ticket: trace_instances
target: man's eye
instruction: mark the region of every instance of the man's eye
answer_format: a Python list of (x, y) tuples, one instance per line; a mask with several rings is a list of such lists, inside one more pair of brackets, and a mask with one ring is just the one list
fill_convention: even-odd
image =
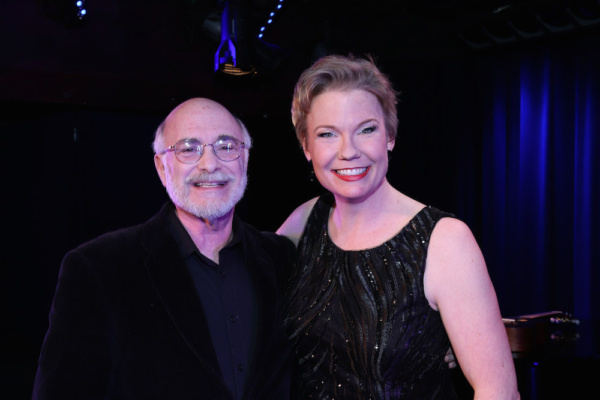
[(216, 145), (216, 150), (221, 151), (230, 151), (234, 150), (235, 147), (233, 143), (229, 142), (223, 142), (225, 143), (220, 143)]

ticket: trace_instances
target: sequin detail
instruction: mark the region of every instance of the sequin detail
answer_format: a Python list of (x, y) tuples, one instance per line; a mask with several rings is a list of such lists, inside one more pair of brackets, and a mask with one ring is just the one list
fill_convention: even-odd
[(452, 216), (431, 207), (425, 207), (392, 239), (374, 248), (360, 251), (344, 251), (333, 243), (327, 233), (327, 220), (333, 201), (333, 195), (320, 197), (310, 216), (299, 244), (297, 264), (289, 283), (286, 305), (285, 325), (297, 355), (301, 379), (299, 399), (454, 399), (449, 370), (443, 359), (449, 344), (439, 313), (430, 308), (424, 293), (423, 276), (430, 235), (439, 219)]

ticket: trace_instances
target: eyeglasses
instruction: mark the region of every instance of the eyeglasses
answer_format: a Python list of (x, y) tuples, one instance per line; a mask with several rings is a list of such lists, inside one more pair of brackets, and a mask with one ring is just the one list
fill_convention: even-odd
[(241, 156), (241, 152), (245, 147), (245, 143), (233, 137), (222, 137), (212, 144), (201, 144), (197, 139), (185, 139), (178, 142), (174, 145), (161, 152), (160, 155), (173, 150), (177, 159), (184, 164), (194, 164), (203, 156), (205, 146), (211, 146), (216, 157), (223, 161), (232, 161), (237, 159)]

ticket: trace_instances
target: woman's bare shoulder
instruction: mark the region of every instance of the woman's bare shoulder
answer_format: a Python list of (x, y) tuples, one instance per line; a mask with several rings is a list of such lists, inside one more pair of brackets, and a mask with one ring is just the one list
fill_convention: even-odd
[(294, 242), (296, 246), (297, 246), (307, 220), (318, 198), (316, 197), (302, 204), (293, 211), (283, 224), (279, 228), (276, 233), (287, 237)]

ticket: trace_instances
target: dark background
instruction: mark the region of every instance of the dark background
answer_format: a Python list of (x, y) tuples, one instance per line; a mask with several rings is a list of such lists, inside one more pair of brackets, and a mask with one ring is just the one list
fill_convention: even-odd
[[(600, 127), (600, 6), (598, 1), (490, 1), (456, 0), (386, 1), (244, 0), (238, 16), (242, 22), (239, 39), (257, 73), (253, 78), (227, 78), (214, 72), (214, 55), (219, 45), (219, 14), (225, 2), (194, 0), (86, 0), (87, 16), (81, 21), (72, 17), (72, 0), (31, 1), (1, 0), (0, 5), (0, 129), (3, 141), (2, 161), (3, 203), (1, 367), (3, 399), (28, 399), (60, 264), (64, 252), (106, 231), (143, 222), (156, 212), (167, 196), (155, 173), (150, 146), (156, 127), (174, 106), (191, 97), (208, 97), (221, 102), (246, 123), (254, 139), (247, 194), (237, 208), (242, 217), (263, 230), (275, 230), (296, 206), (321, 192), (320, 186), (309, 179), (309, 169), (295, 137), (288, 113), (294, 84), (300, 73), (322, 54), (372, 54), (400, 92), (398, 139), (390, 161), (389, 181), (399, 190), (420, 201), (454, 213), (470, 225), (482, 247), (505, 317), (560, 309), (581, 319), (581, 336), (573, 351), (545, 361), (549, 368), (523, 366), (528, 378), (519, 378), (524, 398), (535, 398), (533, 376), (562, 381), (571, 388), (581, 384), (580, 371), (598, 371), (599, 267)], [(276, 13), (260, 41), (255, 37), (273, 9)], [(540, 123), (531, 123), (528, 115), (543, 116)]]

